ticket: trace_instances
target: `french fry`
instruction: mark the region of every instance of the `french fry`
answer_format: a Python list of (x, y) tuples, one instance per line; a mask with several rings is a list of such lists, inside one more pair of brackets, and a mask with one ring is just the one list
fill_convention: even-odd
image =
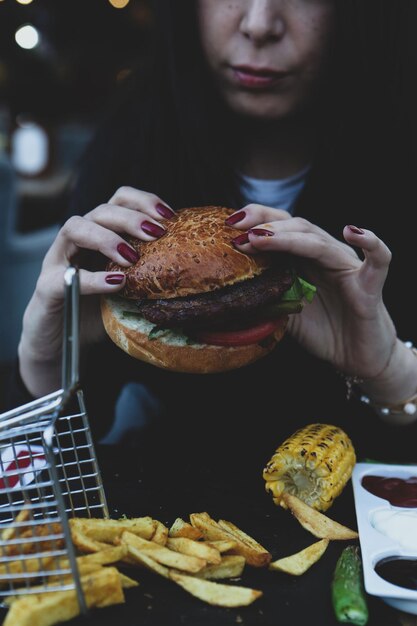
[(246, 562), (244, 557), (240, 555), (225, 555), (219, 564), (209, 564), (194, 576), (205, 579), (214, 580), (228, 578), (236, 578), (242, 575)]
[(270, 562), (272, 557), (268, 550), (267, 550), (253, 538), (239, 528), (234, 524), (228, 521), (220, 519), (218, 523), (220, 527), (225, 529), (228, 532), (237, 540), (238, 544), (234, 551), (245, 556), (247, 563), (256, 567), (262, 567), (268, 565)]
[[(199, 599), (217, 606), (236, 607), (249, 605), (262, 595), (261, 591), (247, 587), (221, 584), (212, 581), (241, 576), (246, 563), (258, 566), (267, 565), (271, 558), (269, 552), (254, 539), (232, 523), (225, 520), (216, 521), (206, 512), (190, 514), (190, 523), (178, 517), (170, 528), (149, 516), (140, 518), (112, 520), (108, 519), (73, 518), (69, 520), (73, 544), (81, 554), (77, 558), (78, 571), (88, 607), (98, 607), (124, 601), (123, 589), (135, 587), (140, 583), (111, 565), (125, 562), (144, 567), (174, 582)], [(28, 581), (33, 572), (31, 594), (8, 596), (7, 603), (11, 608), (4, 626), (48, 626), (74, 618), (79, 610), (75, 591), (43, 591), (72, 582), (71, 565), (67, 555), (57, 557), (40, 555), (40, 557), (13, 560), (0, 566), (0, 586), (2, 577), (7, 584), (12, 576), (15, 582)], [(19, 550), (35, 550), (37, 546), (46, 550), (56, 547), (57, 536), (50, 539), (51, 530), (62, 533), (62, 528), (49, 524), (24, 524), (29, 518), (29, 511), (24, 511), (17, 523), (2, 531), (0, 542), (9, 537), (16, 540)], [(41, 585), (39, 574), (46, 572), (46, 582)], [(224, 552), (233, 550), (233, 554), (224, 555)]]
[(71, 537), (74, 545), (82, 552), (93, 553), (108, 549), (109, 545), (102, 542), (97, 541), (91, 538), (73, 526), (71, 529)]
[[(31, 595), (38, 594), (40, 595), (47, 591), (51, 593), (62, 590), (60, 588), (63, 584), (67, 585), (74, 582), (73, 576), (70, 570), (66, 573), (58, 574), (53, 574), (46, 579), (42, 584), (30, 585)], [(81, 578), (89, 577), (104, 568), (98, 564), (87, 564), (80, 567), (78, 571)], [(13, 596), (9, 596), (4, 600), (8, 607), (9, 606), (18, 599), (26, 596), (26, 588), (22, 588), (19, 593)]]
[(75, 529), (81, 532), (96, 541), (108, 543), (113, 543), (116, 537), (120, 537), (123, 532), (127, 530), (144, 538), (149, 540), (154, 534), (158, 523), (149, 516), (139, 518), (112, 520), (114, 519), (82, 518), (73, 518), (69, 520), (71, 530)]
[[(77, 557), (77, 564), (79, 568), (91, 566), (98, 566), (98, 567), (122, 561), (128, 552), (126, 545), (120, 545), (118, 546), (112, 546), (94, 553), (89, 554)], [(54, 570), (58, 564), (60, 569), (70, 569), (71, 567), (69, 559), (61, 557), (58, 563), (54, 562), (51, 565)]]
[(121, 544), (122, 545), (108, 547), (98, 552), (78, 557), (77, 560), (77, 564), (92, 563), (96, 563), (102, 565), (107, 565), (111, 563), (115, 563), (122, 560), (127, 554), (127, 549), (125, 545)]
[(194, 513), (190, 515), (190, 519), (193, 526), (197, 527), (209, 541), (216, 540), (234, 540), (237, 545), (233, 548), (233, 552), (244, 556), (248, 564), (257, 567), (263, 567), (268, 565), (271, 560), (271, 554), (262, 546), (251, 537), (242, 531), (236, 526), (230, 522), (223, 520), (217, 522), (205, 512), (201, 513)]
[(262, 595), (261, 591), (249, 588), (230, 585), (221, 584), (172, 571), (169, 571), (169, 578), (175, 582), (192, 595), (212, 605), (224, 607), (239, 607), (249, 605)]
[(135, 587), (139, 586), (139, 582), (122, 573), (119, 570), (119, 575), (123, 589), (126, 589)]
[(191, 539), (196, 540), (203, 538), (203, 534), (198, 529), (193, 527), (192, 525), (185, 521), (181, 518), (176, 518), (169, 530), (169, 537), (175, 538), (178, 537), (182, 537)]
[[(71, 590), (24, 596), (13, 602), (6, 616), (3, 626), (51, 626), (59, 622), (67, 621), (79, 615), (79, 608), (76, 590)], [(88, 608), (103, 607), (124, 602), (124, 595), (119, 573), (116, 568), (108, 567), (93, 575), (82, 577), (81, 582)]]
[(152, 541), (159, 544), (163, 546), (166, 544), (168, 538), (168, 534), (169, 530), (165, 525), (160, 522), (156, 520), (153, 521), (156, 525), (155, 531), (152, 537)]
[[(79, 575), (83, 578), (87, 576), (92, 575), (102, 570), (103, 566), (97, 563), (85, 563), (78, 566)], [(51, 577), (48, 577), (47, 586), (61, 584), (59, 585), (66, 584), (73, 581), (73, 576), (71, 572), (62, 576), (58, 574)], [(121, 582), (123, 588), (132, 588), (138, 586), (139, 582), (122, 573), (118, 570), (119, 575)], [(41, 593), (45, 586), (40, 586), (39, 590)]]
[[(51, 556), (38, 556), (40, 557), (26, 558), (24, 557), (20, 559), (7, 562), (0, 565), (0, 587), (13, 581), (15, 583), (24, 581), (31, 578), (30, 574), (33, 574), (33, 580), (35, 580), (40, 571), (46, 570), (54, 558)], [(20, 576), (21, 573), (24, 576)]]
[(15, 537), (17, 532), (19, 531), (20, 525), (22, 523), (29, 520), (31, 517), (30, 509), (26, 504), (19, 512), (11, 525), (3, 529), (1, 533), (1, 541), (5, 542), (9, 541)]
[(292, 513), (303, 527), (317, 537), (332, 540), (348, 540), (358, 538), (358, 533), (344, 526), (309, 506), (295, 496), (285, 492), (282, 496), (285, 503)]
[(162, 565), (149, 556), (144, 552), (131, 545), (127, 544), (129, 554), (134, 560), (136, 562), (150, 570), (166, 578), (169, 578), (169, 568)]
[(226, 551), (232, 550), (236, 547), (237, 543), (237, 541), (233, 539), (229, 539), (227, 540), (223, 540), (205, 541), (206, 544), (211, 546), (215, 548), (221, 553), (228, 552)]
[(269, 565), (269, 569), (283, 572), (294, 575), (301, 575), (307, 571), (311, 566), (319, 560), (327, 548), (329, 541), (328, 539), (321, 539), (321, 540), (310, 545), (306, 548), (298, 552), (270, 563)]
[(115, 604), (125, 603), (125, 600), (121, 584), (120, 572), (114, 567), (103, 567), (99, 572), (91, 575), (81, 577), (81, 583), (86, 599), (87, 606), (91, 609), (90, 600), (90, 593), (95, 598), (96, 591), (101, 587), (107, 588), (107, 594), (99, 593), (99, 597), (94, 606), (101, 608)]
[[(100, 570), (104, 567), (98, 563), (84, 563), (78, 565), (78, 570), (80, 577), (90, 575)], [(56, 573), (48, 577), (47, 585), (60, 583), (61, 584), (71, 582), (73, 581), (73, 575), (71, 571), (67, 572), (69, 573), (61, 574)], [(42, 592), (42, 586), (38, 589)], [(68, 569), (71, 570), (70, 566), (68, 564)], [(66, 567), (61, 569), (67, 569)]]
[(235, 540), (230, 534), (230, 533), (221, 528), (218, 523), (206, 513), (194, 513), (190, 514), (190, 520), (193, 527), (197, 529), (202, 533), (206, 540), (212, 543), (214, 541), (226, 541)]
[[(48, 575), (44, 583), (40, 585), (31, 586), (31, 593), (37, 592), (40, 594), (49, 588), (55, 588), (59, 591), (59, 587), (64, 584), (68, 584), (74, 581), (69, 562), (67, 559), (62, 559), (59, 563), (59, 569), (65, 571), (65, 569), (70, 570), (66, 573)], [(82, 580), (103, 570), (103, 565), (97, 562), (87, 562), (89, 561), (79, 562), (86, 557), (78, 557), (77, 561), (79, 575)], [(118, 571), (123, 588), (131, 588), (140, 585), (137, 581)], [(9, 606), (23, 595), (18, 595), (14, 596), (9, 596), (3, 600)]]
[(221, 563), (221, 554), (216, 548), (203, 542), (199, 542), (185, 537), (168, 538), (166, 545), (169, 549), (203, 559), (208, 563), (217, 564)]
[(192, 556), (173, 551), (152, 541), (145, 540), (125, 530), (121, 538), (122, 543), (126, 543), (129, 549), (132, 546), (143, 553), (149, 556), (160, 564), (187, 572), (194, 573), (202, 569), (206, 564), (205, 560)]
[[(49, 550), (61, 549), (64, 545), (64, 541), (62, 525), (59, 523), (48, 523), (46, 524), (31, 524), (25, 527), (15, 528), (13, 535), (7, 542), (7, 546), (2, 546), (2, 554), (9, 556), (45, 552)], [(22, 543), (23, 538), (28, 540)], [(45, 536), (45, 540), (41, 539)]]

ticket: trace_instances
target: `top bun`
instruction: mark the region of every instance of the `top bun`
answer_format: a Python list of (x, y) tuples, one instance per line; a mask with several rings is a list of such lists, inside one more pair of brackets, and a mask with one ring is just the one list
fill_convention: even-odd
[(149, 299), (182, 297), (212, 291), (259, 275), (272, 264), (272, 255), (263, 253), (249, 256), (237, 250), (230, 241), (238, 235), (236, 229), (225, 225), (225, 219), (235, 210), (218, 206), (206, 206), (178, 210), (175, 216), (163, 222), (167, 232), (159, 240), (144, 242), (130, 237), (129, 243), (138, 253), (139, 259), (136, 264), (127, 268), (122, 268), (113, 262), (108, 265), (108, 271), (122, 270), (126, 276), (126, 284), (120, 295), (132, 299)]

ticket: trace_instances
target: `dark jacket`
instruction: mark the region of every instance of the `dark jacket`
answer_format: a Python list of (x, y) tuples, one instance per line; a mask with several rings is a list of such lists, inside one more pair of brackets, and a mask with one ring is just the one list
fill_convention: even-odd
[[(111, 427), (116, 399), (125, 382), (138, 381), (147, 385), (160, 400), (162, 411), (149, 430), (160, 459), (185, 455), (199, 463), (224, 464), (230, 468), (256, 467), (259, 471), (281, 440), (306, 423), (323, 422), (342, 425), (353, 439), (359, 458), (369, 457), (402, 461), (417, 460), (416, 442), (417, 426), (395, 427), (383, 424), (371, 409), (353, 399), (347, 403), (344, 381), (333, 368), (306, 353), (289, 337), (285, 337), (271, 355), (254, 364), (232, 372), (216, 375), (196, 375), (171, 373), (132, 359), (117, 348), (107, 339), (83, 357), (81, 385), (84, 390), (94, 436), (98, 441)], [(311, 171), (306, 187), (298, 203), (296, 213), (321, 226), (340, 239), (344, 225), (352, 224), (374, 230), (392, 250), (393, 258), (384, 293), (385, 301), (397, 327), (399, 337), (404, 340), (417, 339), (411, 301), (413, 288), (407, 284), (413, 274), (414, 234), (407, 220), (413, 209), (415, 195), (412, 176), (412, 164), (406, 151), (400, 151), (394, 137), (378, 138), (365, 135), (360, 145), (353, 140), (340, 144), (337, 150), (330, 150)], [(129, 184), (143, 188), (140, 181), (136, 182), (132, 165), (128, 166), (129, 146), (138, 140), (136, 131), (128, 132), (133, 118), (131, 114), (117, 116), (118, 127), (108, 125), (98, 135), (90, 150), (72, 197), (70, 212), (81, 214), (107, 200), (119, 185)], [(10, 396), (10, 405), (16, 405), (27, 397), (16, 375)], [(135, 438), (128, 437), (126, 445), (135, 446)]]

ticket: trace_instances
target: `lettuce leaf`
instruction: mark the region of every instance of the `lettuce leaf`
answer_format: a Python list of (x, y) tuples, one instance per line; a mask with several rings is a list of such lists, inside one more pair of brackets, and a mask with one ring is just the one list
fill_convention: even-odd
[(298, 276), (296, 276), (293, 285), (284, 293), (282, 297), (282, 301), (300, 301), (305, 300), (310, 303), (311, 303), (317, 290), (316, 287)]

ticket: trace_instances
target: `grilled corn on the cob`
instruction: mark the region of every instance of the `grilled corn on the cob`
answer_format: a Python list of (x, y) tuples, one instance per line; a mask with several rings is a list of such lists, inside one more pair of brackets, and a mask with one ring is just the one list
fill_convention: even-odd
[(356, 459), (354, 448), (350, 439), (343, 430), (336, 426), (324, 424), (312, 424), (299, 429), (279, 446), (262, 472), (266, 482), (265, 489), (272, 494), (274, 502), (286, 508), (281, 499), (283, 493), (287, 492), (296, 496), (312, 507), (320, 511), (325, 511), (330, 507), (336, 497), (340, 494), (351, 475)]

